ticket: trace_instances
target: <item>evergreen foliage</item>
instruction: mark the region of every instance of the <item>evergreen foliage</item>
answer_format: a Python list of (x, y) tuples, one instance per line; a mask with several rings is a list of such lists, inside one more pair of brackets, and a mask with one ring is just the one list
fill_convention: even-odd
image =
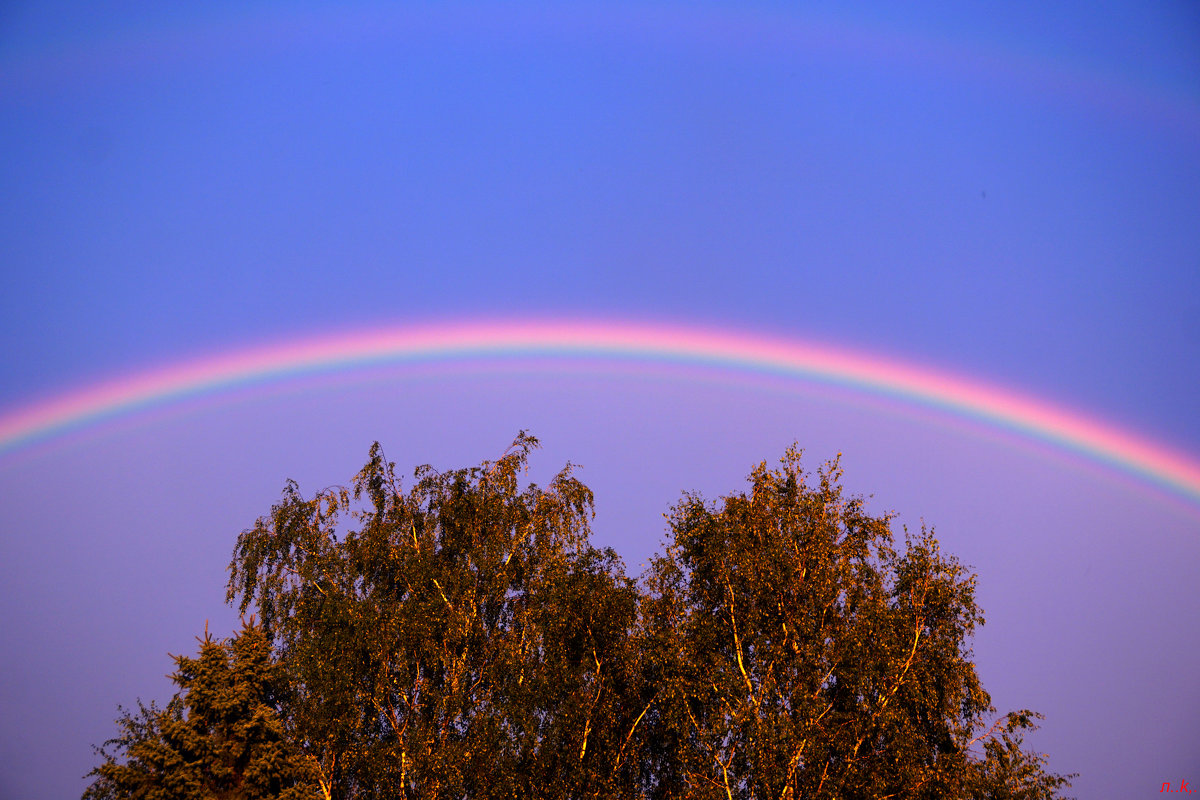
[(280, 665), (273, 659), (271, 641), (253, 620), (245, 623), (240, 633), (228, 640), (214, 640), (206, 630), (197, 658), (175, 656), (177, 670), (170, 678), (181, 690), (163, 709), (138, 703), (138, 713), (123, 711), (117, 722), (121, 734), (97, 750), (105, 761), (91, 773), (97, 777), (84, 794), (84, 800), (136, 798), (140, 800), (254, 800), (260, 798), (307, 800), (314, 797), (311, 766), (286, 730), (284, 719), (278, 712), (287, 685)]
[(1023, 749), (1021, 735), (1037, 716), (1025, 710), (997, 719), (970, 660), (969, 637), (981, 620), (971, 575), (924, 529), (897, 550), (887, 517), (871, 517), (860, 498), (843, 496), (837, 462), (824, 467), (810, 486), (797, 450), (788, 450), (778, 469), (755, 468), (748, 489), (713, 504), (687, 494), (670, 514), (671, 542), (639, 582), (627, 577), (617, 553), (588, 544), (593, 495), (566, 467), (546, 488), (517, 485), (536, 439), (523, 433), (499, 460), (443, 474), (423, 466), (406, 492), (377, 444), (350, 488), (333, 487), (307, 499), (289, 482), (281, 502), (237, 539), (226, 598), (262, 619), (225, 643), (204, 637), (198, 659), (176, 658), (179, 693), (167, 708), (125, 713), (84, 798), (164, 797), (411, 798), (718, 798), (733, 800), (824, 798), (1053, 798), (1070, 780), (1045, 771), (1045, 757)]

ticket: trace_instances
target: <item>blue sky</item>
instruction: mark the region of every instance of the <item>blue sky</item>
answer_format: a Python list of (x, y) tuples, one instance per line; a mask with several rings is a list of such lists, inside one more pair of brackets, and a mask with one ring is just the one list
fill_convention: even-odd
[[(164, 11), (155, 4), (15, 2), (0, 11), (0, 413), (105, 379), (244, 347), (366, 327), (500, 317), (610, 318), (693, 323), (845, 346), (983, 378), (1098, 416), (1197, 456), (1200, 439), (1200, 13), (1188, 2), (1007, 4), (1004, 8), (811, 4), (199, 4)], [(206, 618), (222, 619), (223, 570), (236, 533), (267, 510), (288, 476), (313, 489), (350, 478), (375, 438), (402, 464), (462, 465), (497, 455), (522, 426), (545, 439), (544, 472), (577, 460), (598, 493), (597, 537), (624, 553), (631, 571), (655, 548), (667, 505), (685, 489), (732, 492), (756, 460), (777, 458), (795, 438), (817, 462), (843, 451), (850, 485), (915, 525), (924, 517), (979, 572), (988, 625), (976, 643), (984, 679), (1002, 708), (1031, 706), (1049, 715), (1039, 741), (1060, 771), (1080, 771), (1079, 796), (1138, 796), (1200, 764), (1200, 698), (1187, 674), (1197, 655), (1197, 603), (1176, 576), (1194, 575), (1200, 548), (1197, 518), (1094, 469), (930, 416), (827, 390), (586, 367), (563, 376), (543, 371), (387, 370), (224, 398), (83, 433), (0, 462), (0, 495), (9, 509), (0, 609), (16, 628), (3, 647), (13, 669), (1, 681), (0, 788), (28, 798), (77, 793), (118, 704), (166, 694), (167, 652), (189, 651)], [(70, 701), (56, 724), (36, 722), (38, 705), (61, 690)], [(1120, 749), (1136, 726), (1145, 744)]]

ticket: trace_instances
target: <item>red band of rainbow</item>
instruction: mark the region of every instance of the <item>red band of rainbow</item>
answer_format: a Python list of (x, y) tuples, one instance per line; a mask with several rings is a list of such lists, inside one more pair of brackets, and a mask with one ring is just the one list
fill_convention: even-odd
[(318, 373), (334, 373), (387, 364), (423, 363), (478, 358), (597, 358), (616, 362), (671, 363), (769, 375), (794, 380), (830, 384), (943, 412), (1049, 444), (1166, 489), (1195, 506), (1200, 506), (1200, 464), (1193, 458), (1089, 416), (1032, 397), (970, 379), (889, 359), (791, 340), (690, 326), (600, 321), (495, 321), (384, 329), (298, 341), (246, 350), (173, 366), (90, 387), (0, 415), (0, 456), (104, 420), (190, 397)]

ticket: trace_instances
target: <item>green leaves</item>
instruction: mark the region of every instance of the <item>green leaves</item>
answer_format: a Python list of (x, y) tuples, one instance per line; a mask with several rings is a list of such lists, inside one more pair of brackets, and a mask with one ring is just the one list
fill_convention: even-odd
[(1068, 779), (1044, 772), (1044, 758), (1023, 751), (1019, 732), (1033, 726), (1027, 711), (982, 730), (992, 710), (970, 660), (968, 638), (983, 618), (974, 601), (974, 578), (924, 530), (896, 549), (888, 518), (867, 515), (861, 498), (844, 496), (836, 461), (810, 477), (793, 447), (776, 468), (755, 467), (746, 490), (711, 503), (686, 494), (670, 515), (673, 540), (639, 582), (627, 577), (617, 553), (588, 544), (593, 495), (568, 466), (546, 487), (518, 485), (537, 440), (523, 432), (497, 461), (445, 473), (421, 466), (407, 490), (377, 443), (350, 487), (331, 487), (307, 498), (289, 481), (279, 503), (237, 538), (226, 598), (262, 618), (229, 641), (202, 640), (198, 658), (176, 658), (179, 694), (167, 707), (124, 714), (87, 797), (632, 798), (1051, 797)]

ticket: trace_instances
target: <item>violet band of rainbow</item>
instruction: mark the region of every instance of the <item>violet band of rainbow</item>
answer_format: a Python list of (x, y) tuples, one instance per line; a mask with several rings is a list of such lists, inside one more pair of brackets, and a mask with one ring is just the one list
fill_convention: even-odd
[(204, 394), (217, 393), (247, 385), (282, 381), (303, 375), (347, 371), (379, 365), (446, 361), (469, 358), (596, 358), (619, 362), (660, 362), (766, 374), (794, 380), (831, 384), (952, 415), (1053, 445), (1167, 490), (1200, 509), (1200, 464), (1192, 457), (1083, 413), (966, 377), (858, 352), (786, 339), (691, 326), (598, 321), (499, 321), (390, 328), (327, 336), (250, 349), (179, 364), (88, 387), (0, 415), (0, 456), (110, 418)]

